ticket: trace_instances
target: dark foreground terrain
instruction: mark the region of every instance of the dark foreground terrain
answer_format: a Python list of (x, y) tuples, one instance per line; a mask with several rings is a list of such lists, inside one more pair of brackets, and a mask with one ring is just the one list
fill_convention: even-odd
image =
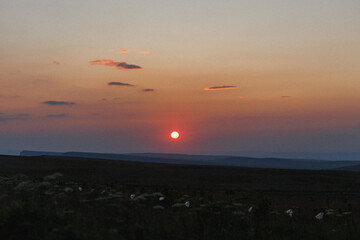
[(157, 239), (312, 239), (360, 239), (360, 173), (346, 171), (324, 171), (257, 169), (232, 167), (176, 165), (62, 157), (26, 157), (0, 156), (0, 239)]

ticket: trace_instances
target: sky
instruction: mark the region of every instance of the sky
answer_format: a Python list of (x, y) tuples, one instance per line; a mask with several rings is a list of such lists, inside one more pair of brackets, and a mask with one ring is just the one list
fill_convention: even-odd
[[(108, 0), (101, 1), (87, 0), (23, 0), (9, 1), (1, 0), (0, 8), (0, 152), (6, 153), (24, 150), (110, 152), (116, 153), (135, 152), (149, 152), (223, 154), (245, 151), (288, 152), (359, 152), (360, 132), (360, 2), (356, 0), (257, 0), (221, 0), (143, 1)], [(169, 133), (174, 130), (180, 131), (180, 139), (172, 140)]]

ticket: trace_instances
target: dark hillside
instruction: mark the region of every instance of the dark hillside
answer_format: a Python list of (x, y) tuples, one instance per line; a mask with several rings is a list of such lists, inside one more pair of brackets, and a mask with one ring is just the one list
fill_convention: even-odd
[(69, 178), (79, 181), (95, 181), (100, 183), (115, 182), (122, 184), (137, 185), (172, 185), (181, 187), (202, 188), (202, 187), (219, 189), (226, 188), (239, 189), (248, 191), (255, 190), (267, 192), (288, 194), (303, 193), (307, 193), (315, 195), (326, 193), (332, 193), (341, 191), (345, 191), (355, 196), (360, 196), (360, 173), (347, 171), (303, 170), (264, 169), (218, 166), (204, 166), (182, 165), (105, 160), (101, 159), (91, 159), (67, 157), (49, 156), (32, 157), (0, 156), (0, 174), (2, 175), (22, 173), (31, 176), (42, 176), (56, 172), (61, 172)]

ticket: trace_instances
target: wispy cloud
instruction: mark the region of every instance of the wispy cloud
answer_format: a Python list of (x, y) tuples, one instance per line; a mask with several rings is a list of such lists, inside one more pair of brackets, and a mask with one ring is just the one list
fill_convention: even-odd
[(125, 62), (117, 62), (111, 59), (96, 59), (98, 60), (89, 61), (89, 64), (92, 65), (99, 65), (111, 67), (117, 68), (119, 70), (137, 70), (144, 69), (143, 67), (133, 64), (129, 64)]
[(51, 106), (62, 105), (73, 105), (77, 104), (75, 102), (59, 101), (50, 100), (48, 101), (43, 102), (44, 104), (53, 105)]
[(239, 87), (237, 86), (229, 86), (223, 85), (225, 86), (214, 86), (206, 88), (203, 89), (205, 90), (222, 90), (235, 89)]
[(2, 113), (0, 113), (0, 122), (8, 121), (13, 120), (23, 120), (27, 119), (32, 115), (30, 114), (24, 113), (11, 115)]
[(69, 115), (65, 113), (61, 114), (52, 114), (46, 115), (46, 118), (64, 118), (69, 117)]
[(121, 54), (129, 52), (129, 50), (125, 49), (121, 49), (115, 53)]
[(131, 87), (136, 86), (131, 84), (126, 83), (118, 82), (109, 82), (108, 85), (122, 86)]
[(55, 65), (59, 65), (61, 63), (59, 62), (54, 60), (53, 63)]
[(142, 50), (137, 52), (140, 54), (148, 54), (151, 52), (146, 50)]
[(155, 90), (151, 88), (147, 88), (142, 90), (144, 92), (150, 92), (155, 91)]

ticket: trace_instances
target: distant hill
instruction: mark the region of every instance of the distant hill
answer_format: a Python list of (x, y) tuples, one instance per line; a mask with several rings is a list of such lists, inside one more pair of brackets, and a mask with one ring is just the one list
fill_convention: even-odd
[(19, 154), (22, 156), (55, 156), (74, 157), (100, 159), (115, 160), (141, 162), (175, 164), (205, 165), (214, 166), (235, 166), (239, 167), (262, 168), (289, 169), (320, 170), (352, 170), (353, 165), (354, 166), (360, 165), (360, 161), (330, 161), (320, 160), (298, 159), (272, 158), (254, 158), (250, 157), (228, 156), (198, 155), (176, 154), (148, 153), (113, 154), (105, 153), (73, 152), (64, 152), (66, 153), (54, 152), (28, 151), (23, 151)]
[(306, 159), (319, 160), (352, 161), (360, 161), (360, 152), (333, 152), (329, 153), (313, 152), (260, 152), (262, 151), (256, 152), (251, 152), (247, 151), (241, 152), (242, 151), (238, 152), (228, 153), (231, 155), (242, 156), (246, 156), (259, 158), (268, 157), (276, 158), (295, 159)]
[(348, 166), (340, 167), (334, 170), (349, 171), (358, 171), (359, 173), (360, 169), (360, 164), (356, 164), (358, 165), (354, 165)]

